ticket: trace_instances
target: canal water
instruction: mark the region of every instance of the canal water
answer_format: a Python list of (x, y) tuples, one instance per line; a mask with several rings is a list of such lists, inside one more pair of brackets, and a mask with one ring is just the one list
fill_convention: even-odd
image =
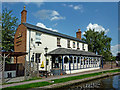
[(66, 87), (65, 86), (65, 90), (85, 90), (91, 88), (95, 90), (97, 89), (102, 90), (102, 89), (105, 90), (120, 90), (120, 75), (114, 75), (116, 76), (111, 76), (107, 78), (99, 79), (95, 80), (80, 84), (81, 83), (73, 85)]

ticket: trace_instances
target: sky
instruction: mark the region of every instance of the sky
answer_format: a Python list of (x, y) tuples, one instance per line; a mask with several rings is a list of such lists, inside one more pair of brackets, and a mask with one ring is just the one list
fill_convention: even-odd
[(84, 31), (88, 30), (89, 28), (94, 29), (94, 27), (96, 31), (105, 31), (105, 32), (107, 36), (112, 38), (111, 46), (111, 50), (114, 56), (116, 54), (118, 50), (118, 46), (120, 46), (118, 43), (118, 3), (116, 2), (30, 2), (32, 3), (28, 2), (3, 2), (2, 5), (2, 11), (5, 7), (6, 8), (10, 10), (13, 10), (13, 15), (17, 17), (19, 20), (19, 25), (21, 22), (21, 11), (22, 11), (24, 6), (26, 6), (27, 14), (27, 23), (28, 23), (52, 30), (56, 32), (58, 32), (69, 35), (75, 37), (76, 37), (76, 31), (77, 33), (78, 29), (81, 29), (82, 33), (82, 37), (83, 37)]

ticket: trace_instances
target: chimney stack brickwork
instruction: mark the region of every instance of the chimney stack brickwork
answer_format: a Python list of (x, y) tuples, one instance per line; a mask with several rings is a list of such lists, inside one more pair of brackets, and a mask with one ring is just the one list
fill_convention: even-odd
[[(19, 25), (16, 31), (14, 38), (14, 51), (17, 52), (26, 52), (26, 48), (27, 36), (27, 27), (25, 27), (22, 23), (26, 23), (26, 19), (27, 11), (26, 12), (25, 7), (24, 5), (24, 10), (22, 10), (21, 15), (21, 24)], [(21, 56), (17, 58), (17, 63), (20, 63), (25, 64), (25, 57), (26, 55), (22, 56)], [(16, 58), (14, 58), (14, 63), (16, 63)]]
[(81, 39), (81, 30), (79, 28), (77, 33), (76, 31), (76, 38)]
[(25, 8), (25, 7), (24, 5), (24, 9), (21, 13), (21, 23), (26, 23), (26, 20), (27, 12)]

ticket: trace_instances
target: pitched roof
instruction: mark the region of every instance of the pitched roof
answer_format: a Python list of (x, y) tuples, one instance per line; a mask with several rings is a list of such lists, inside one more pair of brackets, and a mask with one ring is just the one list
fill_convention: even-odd
[(101, 55), (96, 55), (95, 53), (87, 51), (78, 50), (70, 49), (62, 48), (58, 48), (48, 53), (48, 55), (74, 55), (87, 56), (91, 56), (96, 57), (94, 56), (98, 57), (101, 57)]
[(53, 31), (43, 28), (30, 24), (26, 23), (23, 23), (23, 26), (24, 24), (27, 28), (31, 29), (45, 33), (57, 36), (65, 38), (72, 40), (78, 41), (83, 43), (87, 43), (86, 42), (74, 37), (67, 35), (57, 32)]

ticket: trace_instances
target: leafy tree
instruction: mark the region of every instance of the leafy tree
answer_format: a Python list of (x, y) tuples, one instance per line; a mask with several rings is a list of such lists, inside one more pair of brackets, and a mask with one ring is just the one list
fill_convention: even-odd
[(2, 47), (2, 31), (1, 33), (2, 29), (2, 16), (0, 12), (0, 51)]
[(108, 36), (104, 34), (106, 33), (102, 31), (100, 32), (95, 32), (94, 28), (93, 30), (89, 29), (91, 30), (85, 31), (84, 37), (86, 37), (81, 39), (85, 41), (88, 43), (88, 47), (89, 51), (93, 52), (99, 55), (102, 55), (105, 59), (106, 60), (111, 60), (111, 56), (110, 47), (111, 45), (110, 44), (112, 39), (108, 37), (106, 37)]
[(18, 18), (14, 17), (12, 13), (12, 10), (10, 10), (4, 9), (2, 12), (2, 50), (9, 51), (14, 50), (14, 36), (16, 28), (18, 25), (17, 20), (18, 22)]
[(116, 56), (112, 56), (112, 60), (117, 60)]

